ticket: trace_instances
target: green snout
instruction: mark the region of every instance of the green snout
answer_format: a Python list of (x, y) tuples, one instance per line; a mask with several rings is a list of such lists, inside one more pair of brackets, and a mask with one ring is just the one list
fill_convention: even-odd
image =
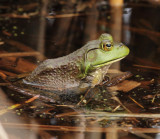
[(100, 67), (102, 66), (111, 64), (122, 59), (128, 55), (129, 53), (129, 48), (126, 46), (122, 44), (114, 44), (113, 48), (109, 51), (105, 51), (101, 49), (90, 50), (92, 51), (88, 52), (86, 61), (88, 64), (87, 63), (88, 67), (90, 65), (92, 65), (92, 67)]

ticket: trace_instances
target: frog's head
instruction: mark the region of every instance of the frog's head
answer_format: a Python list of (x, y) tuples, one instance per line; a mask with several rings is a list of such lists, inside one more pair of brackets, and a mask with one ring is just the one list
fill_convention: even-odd
[(128, 55), (129, 53), (129, 48), (123, 44), (121, 43), (117, 43), (113, 42), (113, 39), (111, 35), (107, 34), (102, 34), (99, 38), (98, 40), (94, 41), (94, 43), (90, 42), (88, 45), (88, 49), (85, 54), (84, 64), (85, 70), (85, 74), (89, 73), (88, 72), (88, 71), (101, 67), (108, 65), (109, 65), (122, 59)]

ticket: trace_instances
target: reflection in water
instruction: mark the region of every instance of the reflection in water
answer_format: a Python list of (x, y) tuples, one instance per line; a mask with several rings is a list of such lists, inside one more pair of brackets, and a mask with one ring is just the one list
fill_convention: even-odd
[(3, 139), (9, 139), (7, 134), (5, 130), (1, 124), (0, 122), (0, 138)]
[[(124, 11), (125, 9), (125, 13), (123, 15), (123, 24), (125, 25), (129, 25), (130, 23), (131, 18), (130, 20), (132, 12), (132, 8), (125, 8)], [(128, 45), (130, 44), (131, 36), (131, 32), (129, 30), (125, 30), (124, 29), (123, 34), (125, 34), (125, 37), (123, 39), (125, 44)]]

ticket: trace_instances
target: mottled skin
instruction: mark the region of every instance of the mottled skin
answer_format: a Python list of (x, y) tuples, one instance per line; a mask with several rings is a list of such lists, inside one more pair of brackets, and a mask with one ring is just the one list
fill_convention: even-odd
[(46, 60), (39, 65), (29, 76), (22, 80), (23, 84), (34, 87), (34, 88), (38, 88), (46, 90), (53, 90), (51, 91), (57, 90), (61, 91), (66, 90), (78, 90), (78, 92), (85, 89), (89, 87), (93, 87), (96, 85), (100, 84), (104, 78), (110, 65), (115, 62), (120, 60), (125, 57), (129, 53), (129, 49), (121, 43), (114, 43), (111, 35), (107, 34), (103, 34), (96, 40), (91, 41), (86, 44), (86, 45), (72, 53), (66, 56), (61, 57), (56, 59), (50, 59)]

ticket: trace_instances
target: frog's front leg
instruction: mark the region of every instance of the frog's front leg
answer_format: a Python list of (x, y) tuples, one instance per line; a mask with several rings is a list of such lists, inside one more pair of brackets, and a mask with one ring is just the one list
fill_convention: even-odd
[(122, 73), (122, 74), (117, 76), (110, 79), (108, 76), (105, 76), (104, 81), (103, 79), (102, 85), (106, 85), (108, 87), (116, 85), (119, 83), (132, 76), (132, 73), (130, 72), (126, 72)]
[(109, 65), (98, 69), (97, 69), (94, 71), (88, 74), (83, 81), (83, 84), (80, 86), (85, 86), (93, 88), (94, 87), (97, 85), (101, 84), (107, 72)]

